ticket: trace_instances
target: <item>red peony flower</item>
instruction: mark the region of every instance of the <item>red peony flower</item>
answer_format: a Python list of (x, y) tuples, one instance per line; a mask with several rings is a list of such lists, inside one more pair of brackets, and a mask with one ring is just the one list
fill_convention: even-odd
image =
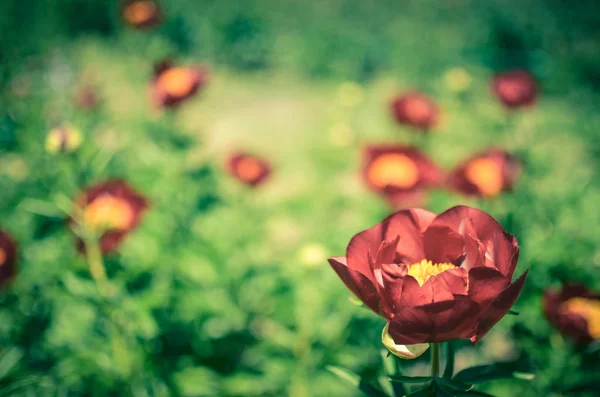
[(516, 239), (504, 230), (500, 224), (483, 211), (464, 206), (458, 206), (438, 215), (422, 209), (410, 209), (397, 212), (373, 227), (354, 236), (347, 247), (346, 256), (330, 258), (329, 263), (349, 289), (371, 310), (387, 319), (390, 335), (396, 344), (406, 345), (441, 342), (456, 339), (469, 339), (476, 344), (507, 313), (520, 294), (527, 272), (511, 284), (513, 273), (517, 264), (519, 249)]
[(561, 333), (571, 338), (578, 343), (586, 344), (600, 339), (600, 294), (589, 290), (581, 285), (572, 284), (568, 285), (564, 285), (560, 291), (547, 290), (544, 295), (544, 313), (549, 322), (555, 326)]
[(492, 89), (494, 93), (503, 104), (510, 109), (533, 105), (537, 99), (538, 93), (537, 83), (534, 77), (526, 70), (514, 70), (496, 74), (493, 78), (492, 83)]
[[(125, 182), (120, 180), (110, 180), (88, 187), (75, 202), (80, 213), (80, 221), (83, 227), (92, 229), (100, 234), (100, 250), (105, 254), (114, 251), (121, 243), (127, 234), (138, 226), (142, 215), (148, 205), (147, 200)], [(80, 251), (85, 249), (84, 241), (78, 239), (77, 244)]]
[(16, 274), (16, 245), (10, 235), (4, 231), (0, 231), (0, 287), (3, 287), (9, 284)]
[(408, 203), (419, 203), (426, 188), (438, 186), (442, 178), (441, 172), (434, 163), (416, 148), (408, 146), (390, 144), (392, 145), (377, 145), (367, 146), (363, 152), (363, 175), (368, 186), (374, 191), (381, 194), (395, 207)]
[(149, 28), (157, 25), (161, 22), (162, 16), (161, 10), (157, 2), (152, 0), (124, 0), (122, 8), (122, 16), (125, 23), (137, 29)]
[(393, 99), (391, 103), (391, 109), (394, 116), (398, 123), (408, 125), (426, 132), (438, 123), (439, 115), (439, 109), (433, 100), (421, 92), (413, 91), (399, 96)]
[(271, 168), (269, 163), (265, 160), (250, 154), (244, 153), (234, 153), (228, 160), (226, 167), (230, 174), (242, 182), (253, 187), (264, 183), (271, 173)]
[(448, 185), (453, 189), (464, 194), (491, 197), (499, 195), (502, 191), (510, 191), (521, 174), (521, 164), (518, 159), (506, 152), (498, 149), (492, 149), (477, 154), (467, 160), (455, 168), (451, 173), (448, 179)]
[(151, 99), (155, 106), (160, 108), (169, 107), (176, 107), (189, 98), (195, 95), (198, 91), (206, 82), (208, 77), (208, 73), (206, 69), (198, 66), (188, 66), (184, 67), (174, 66), (171, 61), (164, 61), (155, 66), (154, 76), (151, 86)]

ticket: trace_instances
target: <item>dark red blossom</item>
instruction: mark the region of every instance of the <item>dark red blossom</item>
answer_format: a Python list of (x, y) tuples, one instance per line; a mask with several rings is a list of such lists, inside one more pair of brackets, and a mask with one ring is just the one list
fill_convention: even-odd
[(391, 102), (391, 109), (394, 117), (398, 123), (408, 125), (425, 132), (429, 130), (437, 124), (439, 120), (439, 109), (433, 100), (423, 93), (416, 91), (411, 91), (396, 97)]
[(347, 247), (346, 256), (330, 258), (329, 263), (350, 290), (372, 310), (387, 319), (391, 336), (395, 343), (404, 345), (440, 342), (456, 339), (469, 339), (475, 344), (508, 312), (520, 294), (527, 272), (511, 284), (518, 257), (519, 249), (516, 239), (504, 230), (500, 224), (483, 211), (464, 206), (458, 206), (438, 215), (422, 209), (410, 209), (397, 212), (373, 227), (354, 236)]
[[(121, 243), (128, 233), (135, 229), (139, 224), (142, 216), (148, 205), (147, 200), (125, 182), (121, 180), (108, 180), (87, 188), (76, 201), (76, 206), (79, 213), (78, 219), (81, 227), (100, 234), (100, 250), (105, 254), (114, 251)], [(79, 251), (83, 251), (86, 247), (82, 239), (78, 238), (77, 242)]]
[(241, 152), (231, 155), (227, 161), (226, 168), (230, 174), (240, 181), (252, 187), (257, 186), (265, 182), (271, 173), (271, 166), (266, 160), (250, 154)]
[(471, 195), (489, 197), (497, 196), (502, 192), (512, 190), (521, 173), (521, 163), (517, 158), (502, 150), (496, 149), (491, 149), (477, 154), (471, 157), (456, 167), (449, 176), (448, 180), (448, 184), (450, 188), (466, 195)]
[(538, 93), (537, 83), (534, 77), (526, 70), (512, 70), (497, 74), (493, 77), (492, 84), (492, 90), (497, 97), (506, 107), (511, 109), (533, 105), (537, 99)]
[(428, 188), (438, 186), (442, 178), (441, 172), (434, 162), (416, 148), (409, 146), (389, 144), (367, 146), (363, 151), (363, 176), (368, 186), (374, 191), (383, 195), (390, 204), (396, 208), (401, 206), (414, 205), (422, 201), (424, 191)]
[(568, 284), (563, 286), (560, 291), (556, 291), (548, 289), (544, 294), (544, 313), (549, 322), (557, 328), (562, 333), (578, 343), (586, 344), (600, 339), (600, 293), (594, 292), (579, 284)]
[(16, 245), (10, 235), (4, 231), (0, 231), (0, 288), (9, 284), (16, 274)]
[(122, 17), (125, 23), (137, 29), (149, 28), (157, 25), (161, 22), (162, 16), (161, 8), (157, 2), (153, 0), (124, 0), (122, 7)]
[(161, 62), (155, 66), (153, 78), (150, 89), (152, 103), (157, 107), (162, 108), (171, 108), (176, 107), (186, 100), (194, 96), (205, 84), (208, 78), (208, 70), (199, 66), (175, 66), (171, 61), (167, 60)]

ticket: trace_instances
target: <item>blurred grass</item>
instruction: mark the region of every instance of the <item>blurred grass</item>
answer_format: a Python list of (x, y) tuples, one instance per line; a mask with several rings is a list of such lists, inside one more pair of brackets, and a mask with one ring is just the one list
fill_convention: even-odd
[[(352, 391), (325, 370), (325, 365), (340, 365), (364, 374), (375, 374), (379, 367), (382, 320), (348, 302), (349, 293), (326, 264), (326, 256), (342, 254), (351, 236), (385, 217), (390, 209), (361, 183), (359, 172), (361, 145), (378, 141), (416, 143), (446, 170), (478, 149), (500, 145), (524, 159), (526, 169), (514, 193), (489, 201), (477, 201), (441, 191), (432, 192), (428, 208), (438, 212), (458, 203), (485, 208), (519, 239), (522, 250), (518, 273), (532, 268), (526, 287), (516, 307), (521, 316), (505, 318), (475, 350), (464, 344), (456, 366), (524, 355), (535, 364), (538, 376), (533, 383), (496, 384), (489, 390), (499, 395), (561, 395), (559, 388), (577, 381), (596, 356), (566, 344), (549, 327), (541, 315), (541, 290), (567, 280), (580, 280), (595, 288), (600, 284), (600, 218), (598, 80), (598, 19), (594, 2), (530, 1), (383, 1), (262, 2), (165, 1), (165, 23), (154, 31), (136, 32), (121, 26), (116, 1), (35, 0), (27, 3), (4, 0), (0, 18), (0, 225), (15, 235), (20, 247), (19, 277), (11, 290), (0, 295), (0, 351), (16, 347), (24, 356), (8, 376), (9, 384), (30, 378), (10, 394), (70, 395), (295, 396), (351, 395)], [(118, 301), (101, 301), (59, 213), (52, 217), (35, 214), (54, 210), (48, 202), (73, 197), (84, 185), (109, 177), (123, 177), (151, 199), (151, 209), (117, 254), (106, 261), (109, 274), (121, 293)], [(162, 114), (150, 108), (147, 91), (153, 63), (169, 55), (184, 63), (205, 63), (212, 69), (207, 90), (174, 114)], [(395, 93), (415, 86), (429, 92), (443, 108), (441, 127), (427, 140), (393, 124), (387, 110), (387, 100)], [(536, 108), (508, 115), (488, 91), (490, 73), (515, 66), (528, 68), (540, 78), (543, 93)], [(273, 161), (274, 178), (255, 192), (240, 186), (222, 170), (227, 154), (238, 149), (254, 151)], [(45, 132), (66, 120), (85, 132), (85, 144), (75, 156), (57, 157), (44, 153)], [(75, 109), (71, 96), (76, 87), (91, 82), (103, 98), (100, 108), (90, 112)], [(444, 81), (446, 71), (460, 67), (473, 77), (468, 91), (457, 94)], [(348, 82), (359, 84), (360, 99), (346, 99)], [(406, 364), (407, 373), (419, 373), (427, 357)]]

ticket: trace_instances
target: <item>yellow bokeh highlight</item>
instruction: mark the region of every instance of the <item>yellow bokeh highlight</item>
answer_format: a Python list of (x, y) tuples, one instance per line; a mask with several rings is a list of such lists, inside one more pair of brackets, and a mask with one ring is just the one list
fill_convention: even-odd
[(467, 91), (470, 87), (472, 82), (472, 77), (465, 69), (458, 67), (447, 70), (443, 77), (444, 82), (447, 88), (452, 91), (457, 92), (463, 92)]
[(346, 107), (353, 107), (359, 104), (363, 101), (364, 97), (364, 90), (358, 83), (354, 82), (347, 82), (340, 84), (338, 89), (337, 96), (338, 103)]

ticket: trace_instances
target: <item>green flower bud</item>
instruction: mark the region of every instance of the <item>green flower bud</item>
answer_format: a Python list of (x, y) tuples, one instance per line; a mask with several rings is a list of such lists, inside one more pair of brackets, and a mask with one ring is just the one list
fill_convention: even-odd
[(382, 332), (382, 342), (387, 349), (393, 354), (398, 357), (404, 359), (413, 359), (417, 358), (423, 354), (429, 347), (428, 343), (421, 344), (407, 345), (402, 345), (396, 344), (392, 338), (389, 333), (389, 324), (386, 324)]

